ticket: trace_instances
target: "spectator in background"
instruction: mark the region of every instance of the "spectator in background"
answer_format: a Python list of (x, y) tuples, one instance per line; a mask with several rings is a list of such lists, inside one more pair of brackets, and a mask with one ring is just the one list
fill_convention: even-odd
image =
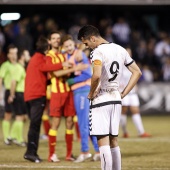
[(81, 42), (77, 40), (77, 36), (78, 32), (81, 27), (82, 26), (86, 25), (88, 23), (88, 19), (86, 15), (81, 16), (81, 13), (80, 16), (74, 20), (78, 20), (76, 21), (75, 21), (74, 25), (73, 25), (69, 28), (68, 33), (72, 36), (74, 41), (75, 41), (76, 45), (77, 44)]
[(3, 29), (5, 38), (5, 42), (3, 50), (6, 54), (8, 51), (8, 47), (11, 43), (12, 45), (14, 41), (14, 34), (12, 28), (13, 28), (13, 24), (11, 24), (13, 23), (9, 24), (5, 26), (4, 27)]
[(125, 47), (129, 44), (130, 40), (130, 38), (131, 30), (129, 25), (125, 20), (125, 18), (121, 17), (119, 17), (117, 22), (113, 25), (112, 30), (113, 35), (115, 43), (116, 43), (124, 47)]
[(141, 60), (142, 65), (146, 65), (150, 67), (149, 68), (153, 74), (153, 79), (154, 81), (158, 81), (162, 79), (161, 76), (161, 71), (159, 70), (162, 70), (162, 66), (161, 62), (159, 62), (158, 58), (155, 56), (154, 51), (155, 43), (155, 39), (152, 38), (148, 40), (147, 43), (147, 48), (146, 46), (147, 51), (142, 61)]
[(110, 25), (106, 27), (105, 30), (104, 38), (109, 42), (114, 42), (114, 41), (112, 33), (112, 27)]
[(142, 50), (141, 47), (140, 43), (142, 40), (146, 41), (143, 39), (141, 37), (141, 33), (137, 30), (132, 30), (130, 42), (131, 50), (132, 48), (132, 53), (134, 57), (134, 59), (137, 63), (138, 61), (141, 62), (140, 59), (140, 58), (144, 57), (143, 54), (144, 56), (143, 52), (144, 48), (143, 50), (143, 44), (142, 46)]
[(145, 40), (140, 40), (137, 47), (136, 48), (137, 61), (141, 61), (139, 62), (143, 61), (144, 58), (147, 52), (147, 48), (146, 47), (147, 45)]
[(142, 68), (142, 72), (143, 82), (147, 82), (150, 83), (154, 81), (154, 77), (152, 72), (149, 66), (148, 65), (144, 65)]
[(7, 60), (7, 58), (4, 52), (3, 51), (2, 47), (0, 45), (0, 65)]
[(5, 43), (5, 37), (3, 32), (2, 31), (1, 26), (0, 29), (0, 46), (2, 50)]
[(14, 42), (14, 43), (18, 48), (19, 50), (24, 49), (28, 49), (29, 52), (30, 50), (31, 54), (33, 49), (32, 37), (27, 33), (26, 28), (24, 25), (20, 24), (19, 29), (19, 34), (15, 37)]
[[(99, 20), (99, 29), (101, 33), (102, 36), (104, 37), (106, 34), (106, 32), (109, 32), (110, 34), (110, 30), (112, 35), (112, 26), (111, 28), (112, 23), (112, 19), (109, 17), (105, 17)], [(107, 30), (106, 30), (109, 26), (109, 31)]]
[(46, 34), (50, 34), (48, 33), (52, 31), (50, 30), (59, 30), (58, 22), (57, 24), (56, 21), (52, 18), (48, 18), (45, 22), (45, 28)]
[(165, 58), (170, 55), (170, 40), (169, 35), (165, 32), (163, 31), (159, 33), (159, 36), (160, 40), (156, 43), (154, 51), (157, 58), (162, 64), (165, 63)]
[(164, 64), (162, 69), (163, 73), (163, 80), (166, 81), (170, 81), (170, 57), (167, 57)]

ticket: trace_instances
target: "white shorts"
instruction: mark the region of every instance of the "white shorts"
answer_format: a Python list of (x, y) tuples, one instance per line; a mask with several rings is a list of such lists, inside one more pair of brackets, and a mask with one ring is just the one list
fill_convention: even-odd
[(139, 106), (140, 104), (138, 95), (135, 93), (130, 94), (130, 93), (124, 97), (122, 101), (122, 106)]
[(122, 105), (120, 104), (109, 104), (111, 105), (107, 105), (90, 109), (89, 118), (89, 123), (90, 135), (109, 135), (118, 136), (119, 126), (120, 118), (122, 107)]

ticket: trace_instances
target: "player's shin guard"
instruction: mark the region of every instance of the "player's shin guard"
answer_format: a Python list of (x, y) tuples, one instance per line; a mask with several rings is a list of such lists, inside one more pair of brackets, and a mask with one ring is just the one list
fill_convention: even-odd
[(66, 141), (67, 151), (66, 158), (69, 157), (71, 157), (72, 153), (73, 137), (73, 130), (66, 129), (65, 139)]
[[(112, 157), (110, 149), (110, 146), (108, 145), (103, 146), (99, 147), (100, 154), (101, 164), (101, 169), (104, 170), (112, 170)], [(115, 170), (117, 170), (116, 168)]]
[(45, 114), (42, 116), (43, 125), (45, 134), (46, 135), (48, 136), (49, 131), (51, 126), (50, 127), (49, 116)]
[(52, 156), (55, 152), (56, 143), (57, 139), (57, 130), (50, 129), (49, 132), (48, 136), (49, 134), (49, 156)]
[(113, 165), (112, 163), (112, 169), (117, 170), (121, 170), (121, 155), (119, 146), (118, 146), (114, 148), (109, 149), (111, 150), (112, 157), (112, 161)]

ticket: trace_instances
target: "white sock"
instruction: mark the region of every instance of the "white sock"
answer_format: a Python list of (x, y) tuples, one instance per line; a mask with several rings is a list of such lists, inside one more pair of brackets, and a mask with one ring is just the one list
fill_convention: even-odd
[(142, 116), (138, 113), (134, 114), (133, 113), (132, 118), (133, 122), (135, 126), (136, 127), (139, 134), (140, 135), (144, 133), (144, 129), (141, 117)]
[(126, 124), (127, 126), (127, 115), (125, 114), (121, 114), (120, 121), (120, 125), (124, 134), (127, 133)]
[(112, 170), (112, 157), (110, 147), (109, 145), (106, 145), (99, 147), (100, 154), (101, 164), (101, 169), (104, 170)]
[(114, 148), (109, 149), (111, 150), (111, 151), (113, 163), (112, 166), (112, 170), (121, 170), (121, 155), (119, 146), (118, 146)]

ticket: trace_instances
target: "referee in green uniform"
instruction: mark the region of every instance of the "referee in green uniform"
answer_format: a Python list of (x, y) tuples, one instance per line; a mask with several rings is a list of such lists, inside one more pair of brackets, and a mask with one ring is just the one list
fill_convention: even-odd
[(25, 62), (25, 57), (22, 52), (21, 52), (19, 56), (18, 62), (19, 63), (15, 64), (15, 74), (12, 75), (12, 80), (11, 84), (10, 93), (8, 100), (9, 103), (13, 103), (15, 116), (15, 120), (13, 124), (12, 135), (11, 133), (12, 142), (20, 146), (26, 146), (26, 143), (24, 142), (23, 135), (24, 120), (26, 112), (27, 112), (26, 108), (26, 104), (24, 101), (24, 95), (25, 77), (26, 75), (24, 66)]
[[(17, 62), (17, 55), (18, 51), (17, 47), (16, 47), (12, 45), (11, 44), (8, 48), (7, 57), (8, 57), (8, 61), (5, 62), (1, 65), (0, 70), (0, 91), (2, 88), (2, 84), (4, 83), (5, 90), (5, 94), (4, 98), (5, 102), (5, 111), (4, 118), (2, 122), (2, 128), (4, 140), (5, 144), (10, 145), (11, 143), (11, 139), (10, 141), (12, 134), (13, 136), (12, 131), (10, 131), (10, 123), (12, 116), (12, 110), (13, 106), (12, 103), (9, 103), (8, 100), (10, 94), (10, 90), (12, 78), (12, 74), (13, 74), (15, 69), (15, 65)], [(11, 129), (14, 127), (12, 125)]]

